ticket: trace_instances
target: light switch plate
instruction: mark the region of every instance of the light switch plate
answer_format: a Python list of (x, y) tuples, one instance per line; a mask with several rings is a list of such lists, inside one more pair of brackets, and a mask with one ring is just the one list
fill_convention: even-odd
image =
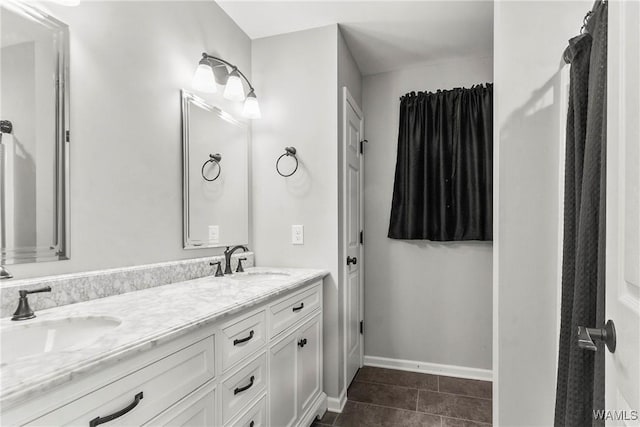
[(292, 225), (292, 230), (291, 243), (294, 245), (303, 245), (304, 243), (304, 226), (302, 225)]
[(209, 240), (209, 244), (218, 244), (219, 242), (219, 226), (217, 225), (209, 225), (208, 228)]

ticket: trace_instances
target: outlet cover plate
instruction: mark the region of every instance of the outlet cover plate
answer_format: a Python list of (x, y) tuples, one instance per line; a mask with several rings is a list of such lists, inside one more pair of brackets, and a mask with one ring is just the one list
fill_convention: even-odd
[(292, 225), (292, 229), (291, 242), (294, 245), (303, 245), (304, 243), (304, 226), (302, 225)]
[(208, 228), (209, 240), (209, 244), (218, 244), (220, 236), (219, 235), (219, 226), (217, 225), (209, 225)]

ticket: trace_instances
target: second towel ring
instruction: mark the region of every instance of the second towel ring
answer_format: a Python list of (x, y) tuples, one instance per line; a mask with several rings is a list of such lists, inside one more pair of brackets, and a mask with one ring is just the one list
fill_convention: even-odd
[[(276, 169), (279, 175), (283, 176), (284, 177), (289, 177), (291, 176), (297, 171), (299, 164), (296, 154), (297, 150), (293, 147), (285, 147), (285, 153), (283, 154), (277, 159), (276, 164)], [(291, 173), (287, 174), (283, 174), (280, 170), (279, 167), (279, 163), (281, 159), (286, 156), (286, 157), (291, 156), (294, 158), (296, 164), (294, 169)]]
[[(221, 167), (220, 162), (222, 158), (220, 154), (216, 153), (217, 154), (209, 154), (209, 160), (205, 161), (201, 169), (201, 173), (203, 178), (207, 181), (211, 182), (214, 181), (220, 176), (221, 172)], [(211, 178), (211, 179), (206, 177), (205, 172), (205, 167), (210, 163), (215, 163), (218, 167), (218, 171), (215, 177)]]

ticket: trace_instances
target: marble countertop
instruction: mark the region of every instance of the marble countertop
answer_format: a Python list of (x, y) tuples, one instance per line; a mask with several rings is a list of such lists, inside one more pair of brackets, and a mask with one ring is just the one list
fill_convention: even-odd
[[(327, 275), (325, 270), (253, 267), (247, 269), (247, 273), (223, 277), (207, 277), (39, 311), (34, 307), (38, 318), (20, 322), (14, 322), (7, 318), (0, 320), (0, 337), (3, 330), (42, 321), (75, 317), (108, 317), (120, 319), (121, 324), (103, 335), (99, 339), (80, 348), (70, 348), (65, 351), (47, 353), (18, 359), (7, 363), (0, 361), (0, 406), (8, 408), (48, 391), (74, 378), (101, 370), (105, 367), (205, 326), (209, 326), (225, 317), (289, 291), (301, 287)], [(287, 274), (280, 276), (251, 276), (258, 272), (278, 272)], [(233, 278), (241, 275), (249, 276), (238, 280)]]

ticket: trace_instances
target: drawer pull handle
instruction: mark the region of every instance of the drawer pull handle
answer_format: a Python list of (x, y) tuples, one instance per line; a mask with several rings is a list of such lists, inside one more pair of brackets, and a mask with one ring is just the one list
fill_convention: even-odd
[(143, 398), (143, 392), (139, 392), (139, 393), (135, 395), (133, 402), (126, 407), (118, 411), (104, 417), (97, 417), (91, 420), (89, 426), (91, 427), (95, 427), (99, 425), (107, 423), (122, 416), (126, 414), (135, 408)]
[(294, 307), (292, 308), (293, 312), (296, 312), (303, 309), (304, 308), (304, 304), (305, 303), (301, 302), (299, 307)]
[(252, 376), (250, 378), (250, 382), (248, 385), (241, 387), (236, 388), (234, 391), (234, 395), (238, 395), (237, 394), (247, 390), (253, 386), (255, 378), (256, 377)]
[(252, 420), (249, 425), (249, 427), (254, 427), (254, 421)]
[(248, 341), (252, 339), (254, 336), (254, 332), (255, 331), (251, 330), (248, 336), (244, 338), (240, 339), (235, 339), (233, 342), (234, 346)]
[(298, 346), (302, 348), (303, 347), (307, 344), (307, 339), (305, 338), (298, 340)]

